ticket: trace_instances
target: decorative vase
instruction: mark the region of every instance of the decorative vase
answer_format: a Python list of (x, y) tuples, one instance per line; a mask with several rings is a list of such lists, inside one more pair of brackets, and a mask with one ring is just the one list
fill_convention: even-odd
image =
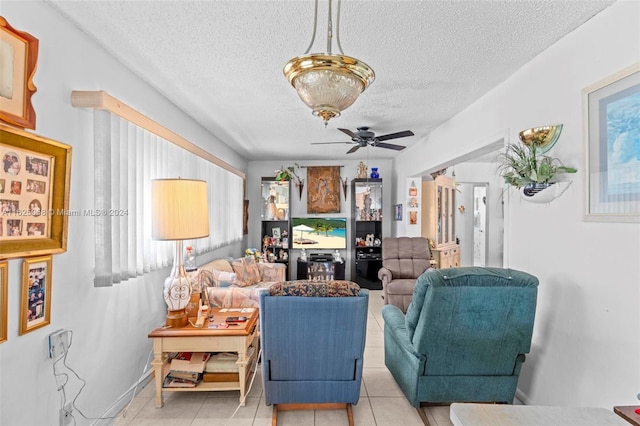
[(372, 179), (376, 179), (379, 178), (378, 168), (376, 167), (372, 167), (372, 170), (370, 176)]

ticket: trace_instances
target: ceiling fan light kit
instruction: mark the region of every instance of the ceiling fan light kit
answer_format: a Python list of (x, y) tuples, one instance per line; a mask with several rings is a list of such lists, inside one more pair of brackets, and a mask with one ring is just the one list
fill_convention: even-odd
[(332, 23), (332, 0), (328, 2), (327, 53), (308, 54), (314, 42), (316, 36), (318, 8), (318, 0), (315, 0), (315, 9), (313, 35), (310, 45), (305, 54), (291, 59), (284, 67), (284, 75), (296, 90), (301, 100), (312, 109), (313, 114), (321, 118), (326, 126), (331, 118), (340, 116), (341, 112), (353, 104), (359, 96), (375, 79), (375, 74), (372, 68), (360, 60), (344, 55), (340, 46), (339, 31), (340, 0), (338, 0), (337, 22), (335, 35), (340, 55), (332, 54), (332, 42), (333, 38)]

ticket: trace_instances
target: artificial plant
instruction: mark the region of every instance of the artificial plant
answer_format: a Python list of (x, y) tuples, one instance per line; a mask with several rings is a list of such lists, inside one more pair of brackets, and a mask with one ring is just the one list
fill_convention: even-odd
[(500, 174), (504, 179), (506, 183), (518, 188), (533, 184), (547, 184), (554, 183), (554, 179), (558, 173), (576, 173), (577, 169), (565, 166), (559, 159), (544, 155), (538, 154), (536, 143), (529, 144), (513, 143), (507, 146), (505, 152), (501, 154)]

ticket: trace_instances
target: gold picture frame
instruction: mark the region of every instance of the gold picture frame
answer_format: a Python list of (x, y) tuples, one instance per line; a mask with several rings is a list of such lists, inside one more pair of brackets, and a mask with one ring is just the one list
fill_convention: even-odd
[(48, 255), (31, 258), (27, 258), (23, 262), (19, 330), (19, 336), (50, 324), (51, 296), (52, 256)]
[(66, 251), (67, 239), (69, 192), (71, 161), (71, 147), (56, 141), (28, 133), (22, 130), (0, 124), (0, 156), (2, 163), (0, 170), (0, 259), (32, 256), (59, 253)]
[(0, 261), (0, 343), (6, 342), (7, 338), (7, 318), (8, 304), (7, 300), (8, 294), (8, 261)]
[(36, 115), (30, 99), (37, 90), (33, 82), (37, 66), (39, 40), (28, 33), (16, 30), (10, 25), (4, 17), (0, 16), (0, 61), (3, 65), (2, 73), (0, 73), (0, 120), (22, 128), (35, 129), (36, 125)]

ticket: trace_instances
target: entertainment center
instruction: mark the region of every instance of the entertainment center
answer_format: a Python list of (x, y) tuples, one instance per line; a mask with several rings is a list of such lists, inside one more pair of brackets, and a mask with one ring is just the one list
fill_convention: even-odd
[[(261, 228), (262, 251), (268, 261), (282, 263), (287, 266), (287, 279), (291, 279), (321, 281), (347, 279), (346, 270), (350, 271), (349, 279), (364, 288), (371, 289), (381, 289), (382, 285), (377, 273), (382, 266), (382, 224), (383, 216), (382, 193), (382, 178), (355, 178), (351, 180), (351, 217), (311, 216), (295, 217), (296, 209), (291, 209), (291, 181), (279, 181), (269, 177), (262, 177), (261, 190), (262, 199)], [(347, 259), (342, 258), (343, 254), (336, 258), (333, 252), (348, 250)], [(296, 259), (296, 271), (290, 271), (292, 256)], [(347, 269), (347, 261), (351, 263)]]

